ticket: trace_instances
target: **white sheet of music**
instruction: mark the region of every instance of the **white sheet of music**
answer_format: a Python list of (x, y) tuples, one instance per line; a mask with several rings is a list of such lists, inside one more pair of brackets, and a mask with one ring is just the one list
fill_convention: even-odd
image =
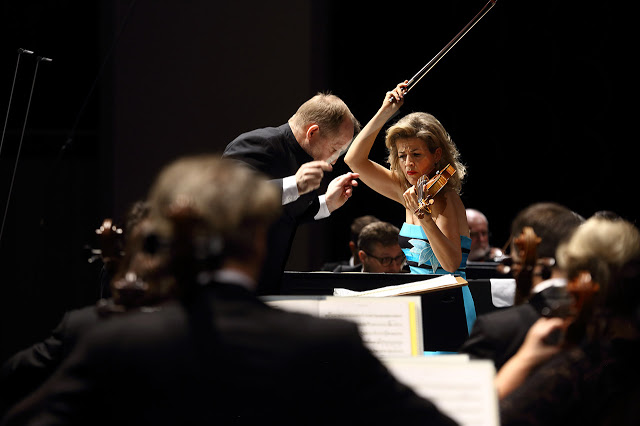
[(463, 285), (468, 285), (467, 281), (460, 277), (456, 277), (450, 274), (446, 274), (434, 278), (397, 285), (390, 286), (364, 291), (357, 291), (341, 288), (334, 288), (334, 296), (367, 297), (383, 297), (405, 295), (426, 293), (427, 292), (451, 288), (461, 287)]
[(277, 296), (269, 296), (262, 298), (266, 303), (277, 308), (310, 314), (324, 318), (338, 318), (352, 321), (357, 323), (364, 342), (378, 357), (397, 356), (415, 356), (423, 354), (423, 345), (421, 300), (419, 296), (410, 296), (379, 298), (359, 298), (327, 296), (323, 297)]
[(497, 393), (494, 386), (495, 368), (493, 362), (486, 360), (468, 360), (464, 358), (451, 358), (448, 354), (428, 357), (383, 358), (382, 360), (396, 378), (411, 387), (418, 394), (430, 400), (440, 409), (463, 426), (499, 426), (499, 413)]
[[(417, 320), (411, 318), (409, 303), (420, 304), (420, 297), (402, 298), (378, 299), (383, 301), (382, 303), (373, 301), (377, 299), (347, 298), (339, 298), (331, 298), (331, 303), (320, 303), (319, 315), (324, 318), (340, 318), (355, 321), (359, 326), (360, 332), (365, 344), (375, 353), (380, 356), (389, 356), (412, 355), (412, 341), (419, 336), (411, 336), (416, 332), (421, 338), (422, 332), (417, 333), (416, 325), (410, 323)], [(413, 355), (422, 354), (422, 349), (415, 348), (418, 352)]]

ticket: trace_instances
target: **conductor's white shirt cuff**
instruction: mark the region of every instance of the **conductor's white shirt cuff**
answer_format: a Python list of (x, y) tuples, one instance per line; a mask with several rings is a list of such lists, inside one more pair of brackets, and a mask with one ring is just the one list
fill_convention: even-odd
[(282, 205), (285, 205), (294, 201), (298, 199), (299, 195), (296, 180), (295, 175), (294, 175), (283, 178), (282, 181), (283, 190), (282, 193)]
[(330, 216), (330, 212), (327, 206), (326, 201), (325, 195), (322, 195), (318, 197), (320, 205), (319, 211), (318, 212), (314, 217), (315, 220), (317, 220), (325, 218)]

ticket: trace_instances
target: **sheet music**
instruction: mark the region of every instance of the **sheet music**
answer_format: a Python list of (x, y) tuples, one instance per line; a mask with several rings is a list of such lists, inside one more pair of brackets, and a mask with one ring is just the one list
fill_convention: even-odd
[(417, 355), (412, 349), (412, 343), (418, 336), (411, 336), (417, 329), (411, 325), (409, 301), (405, 300), (401, 302), (387, 303), (370, 302), (371, 300), (361, 299), (353, 300), (337, 298), (332, 298), (330, 303), (320, 303), (319, 315), (324, 318), (340, 318), (350, 320), (358, 323), (360, 332), (365, 344), (374, 352), (380, 356)]
[(369, 297), (379, 297), (396, 296), (410, 294), (419, 294), (442, 289), (458, 287), (467, 284), (467, 281), (459, 277), (456, 277), (450, 274), (447, 274), (434, 278), (397, 285), (384, 287), (360, 292), (341, 288), (334, 288), (334, 296)]
[(495, 367), (491, 361), (483, 360), (446, 359), (448, 354), (431, 357), (396, 358), (382, 358), (383, 362), (397, 379), (411, 387), (418, 394), (430, 400), (440, 409), (463, 426), (499, 426), (499, 414), (497, 394), (493, 383), (495, 375)]
[(262, 298), (270, 305), (282, 309), (310, 314), (324, 318), (338, 318), (352, 321), (358, 324), (360, 333), (365, 344), (379, 357), (396, 356), (414, 356), (423, 354), (423, 345), (421, 300), (419, 296), (413, 296), (393, 297), (380, 299), (376, 298), (314, 297), (305, 298), (298, 296), (272, 296)]

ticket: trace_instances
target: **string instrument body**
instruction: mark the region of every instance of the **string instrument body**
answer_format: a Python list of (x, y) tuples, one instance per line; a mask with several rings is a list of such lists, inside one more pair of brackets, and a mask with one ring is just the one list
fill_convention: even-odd
[(435, 197), (447, 183), (450, 178), (455, 174), (456, 170), (449, 164), (445, 167), (436, 173), (433, 177), (429, 178), (425, 175), (421, 176), (415, 186), (419, 204), (414, 213), (419, 219), (422, 219), (426, 213), (431, 214), (431, 206), (435, 201)]
[(516, 282), (515, 304), (517, 305), (525, 302), (529, 298), (533, 283), (534, 270), (538, 261), (537, 248), (541, 241), (541, 238), (537, 236), (533, 228), (526, 225), (522, 230), (521, 234), (514, 239), (514, 244), (518, 251), (519, 263), (519, 267), (514, 275)]

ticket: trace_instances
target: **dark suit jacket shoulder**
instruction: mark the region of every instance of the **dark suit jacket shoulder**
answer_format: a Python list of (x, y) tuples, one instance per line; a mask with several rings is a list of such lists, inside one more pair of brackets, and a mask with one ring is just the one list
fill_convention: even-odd
[[(271, 170), (270, 160), (279, 155), (284, 155), (284, 147), (279, 141), (285, 141), (285, 135), (282, 129), (273, 127), (246, 132), (240, 135), (230, 143), (226, 147), (223, 153), (223, 157), (237, 159), (251, 166), (255, 169), (264, 173)], [(272, 174), (277, 174), (273, 170), (271, 177), (276, 177)], [(277, 176), (281, 178), (285, 176)]]
[(96, 306), (89, 306), (84, 308), (68, 311), (63, 317), (50, 336), (44, 340), (20, 351), (15, 354), (5, 362), (0, 370), (0, 416), (6, 409), (42, 384), (59, 366), (63, 359), (67, 357), (76, 344), (81, 335), (94, 326), (99, 320)]
[[(263, 173), (273, 180), (282, 189), (282, 178), (294, 175), (302, 164), (313, 161), (312, 157), (303, 150), (294, 136), (289, 124), (285, 124), (278, 127), (270, 127), (258, 129), (242, 134), (228, 144), (223, 153), (223, 157), (235, 159), (247, 164), (256, 170)], [(312, 220), (319, 207), (317, 191), (311, 191), (292, 203), (287, 204), (284, 209), (286, 214), (299, 221), (307, 221)]]
[(17, 353), (7, 360), (1, 369), (3, 373), (8, 370), (12, 370), (28, 366), (42, 368), (57, 360), (68, 353), (82, 333), (95, 324), (98, 320), (97, 310), (94, 305), (83, 308), (69, 311), (64, 314), (61, 320), (52, 332), (50, 336), (43, 341), (35, 344)]
[(302, 163), (314, 160), (300, 146), (293, 134), (289, 125), (285, 124), (278, 127), (270, 127), (258, 129), (241, 134), (226, 146), (222, 156), (239, 160), (274, 179), (280, 179), (294, 174)]
[(362, 264), (354, 265), (344, 264), (340, 264), (335, 267), (332, 271), (333, 272), (362, 272), (363, 265)]
[(517, 352), (532, 324), (541, 316), (528, 302), (520, 305), (503, 309), (478, 316), (469, 337), (461, 347), (460, 352), (469, 354), (471, 358), (490, 359), (494, 361), (497, 371), (512, 356)]
[(86, 336), (61, 368), (45, 385), (16, 408), (8, 424), (24, 424), (35, 418), (51, 423), (66, 422), (81, 424), (118, 424), (124, 420), (130, 423), (157, 424), (379, 424), (409, 421), (431, 424), (454, 424), (431, 404), (397, 381), (363, 344), (355, 324), (340, 320), (323, 320), (306, 315), (281, 311), (267, 306), (243, 289), (224, 285), (207, 290), (196, 306), (186, 310), (179, 304), (168, 305), (157, 313), (116, 318), (97, 327)]

